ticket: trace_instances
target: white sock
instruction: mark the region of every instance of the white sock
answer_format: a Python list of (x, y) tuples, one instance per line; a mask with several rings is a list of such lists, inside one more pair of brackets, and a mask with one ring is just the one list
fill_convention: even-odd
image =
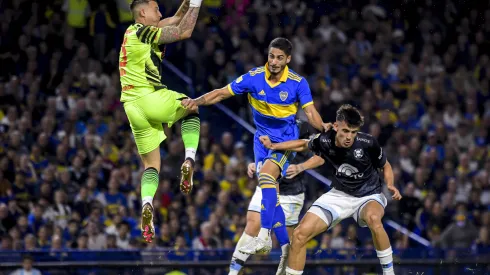
[(393, 265), (393, 258), (392, 256), (393, 252), (391, 246), (390, 247), (382, 251), (380, 251), (376, 250), (377, 256), (379, 258), (381, 266), (383, 271), (383, 275), (395, 275)]
[(243, 232), (243, 233), (236, 245), (230, 265), (230, 270), (228, 275), (238, 275), (247, 259), (251, 256), (240, 252), (239, 249), (253, 240), (253, 237)]
[(190, 148), (186, 148), (185, 151), (185, 159), (190, 158), (195, 161), (196, 151), (196, 149)]
[(282, 255), (287, 255), (289, 252), (289, 243), (287, 244), (285, 244), (281, 246)]
[(286, 269), (286, 275), (302, 275), (303, 273), (303, 271), (300, 271), (292, 269), (288, 267)]
[(150, 204), (153, 209), (153, 203), (152, 205), (153, 199), (153, 197), (149, 196), (147, 196), (143, 198), (142, 201), (142, 206), (143, 206), (148, 203), (149, 204)]
[(270, 229), (262, 228), (261, 228), (259, 232), (258, 237), (263, 240), (267, 240), (270, 236)]

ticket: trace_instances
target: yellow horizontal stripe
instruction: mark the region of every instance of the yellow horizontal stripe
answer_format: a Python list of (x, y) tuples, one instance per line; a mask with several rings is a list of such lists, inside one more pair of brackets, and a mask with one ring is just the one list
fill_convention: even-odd
[(313, 104), (315, 102), (311, 101), (307, 103), (306, 103), (301, 107), (304, 108), (308, 106)]
[(268, 183), (275, 184), (276, 181), (273, 179), (267, 179), (261, 178), (263, 179), (259, 179), (259, 184), (263, 184)]
[(228, 84), (227, 87), (229, 92), (234, 96), (235, 94), (232, 89), (230, 84)]
[(271, 104), (264, 101), (255, 99), (248, 93), (248, 99), (251, 106), (261, 114), (278, 118), (285, 118), (296, 114), (298, 109), (298, 104), (294, 103), (289, 105)]
[(260, 173), (259, 175), (259, 179), (261, 177), (268, 177), (272, 179), (275, 179), (275, 177), (270, 174), (266, 173)]
[(272, 189), (274, 188), (275, 190), (276, 186), (273, 184), (263, 184), (265, 185), (260, 185), (258, 186), (262, 189)]
[(268, 175), (259, 175), (258, 179), (261, 180), (275, 180), (275, 178)]
[(268, 185), (270, 184), (275, 185), (276, 182), (274, 181), (259, 181), (259, 186)]

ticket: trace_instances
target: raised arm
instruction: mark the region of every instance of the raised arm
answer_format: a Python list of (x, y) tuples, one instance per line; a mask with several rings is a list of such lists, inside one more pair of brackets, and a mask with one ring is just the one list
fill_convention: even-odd
[(251, 75), (248, 73), (239, 77), (225, 87), (218, 89), (216, 89), (203, 95), (196, 99), (186, 99), (181, 102), (184, 107), (189, 109), (204, 105), (212, 105), (217, 103), (232, 96), (237, 95), (243, 94), (248, 92), (252, 89), (253, 85), (253, 81)]
[(191, 37), (193, 31), (199, 14), (200, 9), (200, 5), (202, 0), (191, 0), (189, 9), (185, 14), (178, 25), (170, 25), (161, 27), (162, 31), (159, 40), (159, 44), (167, 44), (186, 39)]
[(182, 20), (184, 16), (187, 12), (190, 6), (190, 0), (184, 0), (178, 10), (175, 14), (174, 16), (162, 19), (157, 26), (161, 28), (165, 26), (178, 25)]

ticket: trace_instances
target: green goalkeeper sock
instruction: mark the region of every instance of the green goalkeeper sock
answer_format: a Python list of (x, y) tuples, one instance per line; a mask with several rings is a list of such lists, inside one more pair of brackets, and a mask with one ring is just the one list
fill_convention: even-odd
[(198, 114), (192, 114), (182, 119), (181, 129), (182, 137), (184, 143), (185, 149), (185, 159), (191, 159), (194, 163), (196, 152), (198, 147), (200, 134), (200, 119)]
[(146, 203), (148, 203), (153, 207), (152, 203), (153, 201), (154, 196), (157, 190), (159, 182), (159, 174), (158, 172), (155, 168), (151, 167), (145, 170), (142, 176), (141, 183), (141, 193), (142, 203), (143, 207)]

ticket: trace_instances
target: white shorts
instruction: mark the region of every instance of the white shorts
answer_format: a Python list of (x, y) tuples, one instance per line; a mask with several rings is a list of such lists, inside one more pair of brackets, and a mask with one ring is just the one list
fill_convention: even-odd
[(384, 194), (375, 194), (359, 198), (347, 194), (334, 188), (329, 191), (316, 200), (308, 211), (315, 214), (328, 224), (328, 220), (323, 210), (329, 210), (332, 216), (332, 221), (328, 228), (331, 228), (346, 218), (353, 217), (356, 222), (362, 227), (366, 227), (368, 225), (364, 221), (360, 219), (360, 214), (364, 206), (370, 201), (376, 201), (382, 205), (384, 209), (387, 204), (387, 200)]
[[(279, 195), (279, 200), (284, 212), (286, 220), (286, 226), (291, 226), (295, 225), (299, 223), (299, 216), (304, 204), (304, 200), (305, 196), (303, 193), (296, 195)], [(256, 187), (256, 189), (251, 199), (248, 209), (248, 211), (261, 212), (261, 207), (262, 193), (260, 187)]]

